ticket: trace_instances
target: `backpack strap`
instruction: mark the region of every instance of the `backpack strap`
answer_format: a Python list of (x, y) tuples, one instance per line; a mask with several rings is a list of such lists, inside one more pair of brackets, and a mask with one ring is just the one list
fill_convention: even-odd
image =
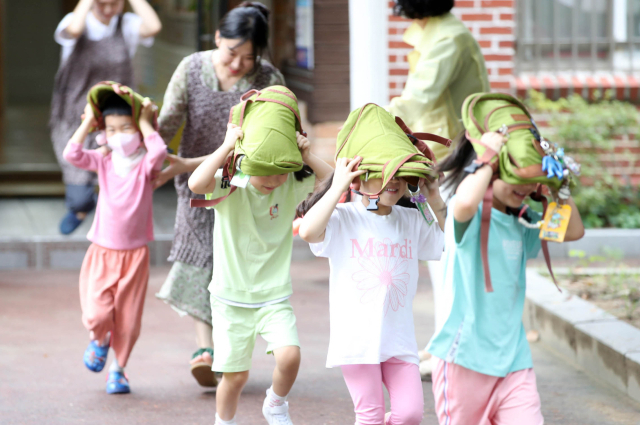
[[(562, 292), (558, 284), (552, 269), (551, 261), (548, 246), (548, 241), (543, 239), (541, 242), (541, 248), (548, 270), (553, 281), (559, 291)], [(537, 190), (535, 194), (531, 195), (531, 198), (535, 201), (542, 202), (543, 206), (543, 218), (546, 213), (548, 205), (548, 201), (546, 197), (542, 194), (542, 190), (543, 186), (539, 183)]]
[(222, 197), (215, 199), (211, 200), (197, 199), (190, 199), (190, 208), (203, 207), (213, 207), (217, 205), (224, 200), (230, 196), (237, 188), (236, 186), (232, 186), (228, 194)]
[(491, 219), (491, 213), (493, 205), (493, 179), (485, 193), (483, 198), (481, 220), (481, 228), (480, 247), (483, 266), (485, 285), (485, 292), (493, 292), (492, 283), (490, 273), (488, 253), (488, 247)]

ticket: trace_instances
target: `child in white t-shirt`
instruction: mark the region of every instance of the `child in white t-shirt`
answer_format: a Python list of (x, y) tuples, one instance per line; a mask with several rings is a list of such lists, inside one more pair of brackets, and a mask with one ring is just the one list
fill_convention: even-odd
[[(392, 178), (370, 178), (360, 181), (361, 201), (338, 203), (353, 181), (363, 175), (371, 164), (368, 160), (365, 148), (358, 151), (364, 158), (338, 158), (333, 178), (298, 208), (298, 215), (304, 215), (299, 230), (300, 236), (310, 244), (315, 255), (330, 258), (330, 338), (327, 367), (341, 367), (355, 406), (356, 424), (420, 424), (423, 413), (423, 394), (419, 369), (418, 349), (414, 331), (412, 303), (417, 288), (419, 260), (440, 260), (443, 248), (444, 203), (439, 193), (437, 179), (429, 183), (423, 178), (419, 182), (421, 195), (426, 197), (440, 224), (425, 219), (428, 212), (418, 209), (400, 207), (395, 204), (407, 193), (408, 183), (396, 170)], [(383, 383), (390, 395), (391, 411), (385, 416)], [(384, 143), (410, 143), (401, 131), (395, 138), (387, 138)], [(394, 125), (393, 118), (381, 109), (378, 114), (384, 118), (383, 125)], [(343, 143), (352, 143), (353, 138)]]

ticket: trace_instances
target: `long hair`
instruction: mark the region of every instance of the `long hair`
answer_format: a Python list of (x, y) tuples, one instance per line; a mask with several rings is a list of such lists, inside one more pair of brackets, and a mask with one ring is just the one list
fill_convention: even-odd
[[(326, 179), (322, 181), (315, 191), (308, 196), (307, 199), (301, 202), (296, 209), (296, 218), (304, 216), (324, 195), (328, 192), (332, 185), (333, 181), (334, 172), (332, 172)], [(345, 202), (351, 202), (351, 190), (348, 188)]]
[(450, 155), (445, 158), (437, 167), (438, 172), (448, 173), (442, 183), (443, 188), (450, 189), (450, 199), (456, 191), (459, 185), (469, 173), (463, 170), (477, 158), (477, 156), (472, 144), (467, 138), (464, 130), (454, 138), (454, 148)]

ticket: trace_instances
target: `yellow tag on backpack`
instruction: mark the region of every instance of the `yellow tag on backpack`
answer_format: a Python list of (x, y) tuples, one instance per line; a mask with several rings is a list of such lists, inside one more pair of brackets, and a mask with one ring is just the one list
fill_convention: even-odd
[(551, 202), (548, 206), (546, 212), (541, 228), (540, 234), (540, 238), (544, 240), (560, 243), (564, 241), (572, 211), (571, 206), (567, 204), (559, 205), (555, 202)]

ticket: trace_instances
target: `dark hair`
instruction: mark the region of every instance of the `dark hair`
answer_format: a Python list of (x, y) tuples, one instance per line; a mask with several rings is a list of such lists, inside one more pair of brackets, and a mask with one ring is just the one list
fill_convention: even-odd
[(314, 175), (313, 171), (310, 166), (309, 166), (305, 164), (301, 170), (294, 172), (294, 176), (296, 180), (300, 182), (304, 179)]
[(259, 66), (259, 59), (262, 55), (264, 50), (268, 49), (269, 27), (269, 18), (270, 12), (268, 8), (262, 4), (257, 2), (249, 2), (245, 1), (235, 8), (230, 11), (222, 18), (219, 28), (220, 36), (227, 39), (240, 39), (241, 41), (238, 45), (243, 44), (248, 41), (252, 42), (254, 56), (256, 64), (254, 70)]
[(450, 11), (454, 5), (454, 0), (396, 0), (393, 10), (396, 16), (403, 16), (410, 19), (422, 19), (428, 17), (433, 17), (442, 15)]
[(469, 173), (463, 169), (471, 164), (473, 160), (477, 158), (475, 151), (471, 143), (467, 138), (464, 129), (453, 140), (454, 148), (450, 155), (445, 158), (437, 167), (437, 172), (449, 172), (441, 184), (445, 188), (451, 189), (449, 197), (453, 196), (458, 186)]
[(102, 116), (105, 117), (109, 115), (126, 116), (132, 116), (132, 109), (130, 105), (120, 96), (114, 93), (108, 96), (102, 104), (101, 107)]
[[(332, 185), (333, 181), (334, 171), (330, 175), (325, 178), (313, 193), (308, 196), (307, 199), (301, 202), (296, 209), (296, 218), (304, 216), (324, 195), (328, 192)], [(351, 192), (350, 188), (347, 192), (347, 197), (345, 202), (351, 202)]]

